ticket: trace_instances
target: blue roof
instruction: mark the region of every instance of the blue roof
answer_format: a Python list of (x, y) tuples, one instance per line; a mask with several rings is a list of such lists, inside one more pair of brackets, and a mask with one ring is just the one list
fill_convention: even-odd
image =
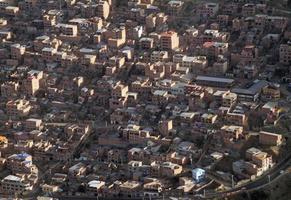
[(206, 171), (204, 169), (200, 168), (195, 168), (197, 169), (193, 169), (192, 172), (193, 173), (204, 173)]
[(32, 156), (26, 153), (19, 153), (21, 154), (16, 154), (17, 159), (25, 160), (26, 158)]
[(269, 84), (267, 81), (263, 80), (258, 80), (254, 81), (252, 85), (250, 87), (246, 88), (235, 88), (231, 90), (231, 92), (239, 94), (254, 95), (262, 90), (262, 88), (263, 88)]

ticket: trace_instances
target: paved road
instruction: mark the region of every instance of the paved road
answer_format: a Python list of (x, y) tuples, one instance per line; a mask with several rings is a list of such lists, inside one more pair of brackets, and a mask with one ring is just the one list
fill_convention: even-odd
[[(236, 194), (248, 191), (249, 192), (251, 191), (260, 189), (266, 186), (281, 177), (285, 175), (281, 173), (282, 170), (286, 170), (291, 164), (291, 154), (288, 156), (281, 162), (275, 166), (269, 171), (265, 174), (259, 177), (255, 180), (251, 182), (244, 184), (230, 190), (222, 192), (209, 193), (204, 196), (200, 195), (187, 195), (183, 196), (183, 199), (190, 199), (194, 200), (205, 199), (222, 198)], [(62, 196), (57, 195), (53, 196), (56, 197), (62, 200), (73, 199), (77, 200), (88, 199), (97, 199), (97, 197), (87, 196), (82, 197), (74, 196)], [(172, 197), (170, 196), (164, 195), (164, 197), (153, 198), (151, 199), (160, 200), (169, 199)], [(99, 198), (99, 200), (100, 200), (104, 199), (109, 200), (112, 198)], [(141, 198), (137, 198), (137, 200), (142, 200), (145, 198), (139, 197)], [(122, 198), (117, 198), (113, 200), (121, 199)]]
[(291, 164), (291, 154), (288, 156), (282, 161), (273, 167), (271, 170), (259, 177), (255, 180), (245, 184), (243, 184), (235, 188), (231, 189), (227, 191), (209, 194), (205, 194), (207, 195), (204, 197), (202, 198), (206, 199), (217, 198), (222, 198), (228, 196), (246, 191), (250, 191), (255, 190), (269, 183), (269, 180), (271, 184), (272, 182), (272, 181), (281, 175), (281, 171), (284, 170), (286, 170)]

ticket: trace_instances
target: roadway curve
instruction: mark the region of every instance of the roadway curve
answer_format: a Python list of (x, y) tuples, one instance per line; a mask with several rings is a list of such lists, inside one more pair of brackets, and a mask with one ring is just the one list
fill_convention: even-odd
[(221, 198), (244, 192), (255, 190), (260, 188), (269, 184), (269, 176), (270, 178), (270, 183), (280, 176), (282, 170), (286, 170), (291, 164), (291, 154), (290, 154), (283, 160), (266, 173), (259, 177), (253, 181), (247, 183), (226, 191), (209, 194), (206, 194), (204, 198), (203, 196), (202, 198), (207, 199), (217, 198)]

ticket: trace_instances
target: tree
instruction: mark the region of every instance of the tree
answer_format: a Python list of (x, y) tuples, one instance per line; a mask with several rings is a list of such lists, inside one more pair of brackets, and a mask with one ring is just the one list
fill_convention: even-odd
[(202, 148), (204, 144), (204, 137), (200, 137), (195, 140), (195, 144), (196, 144), (198, 148)]
[(85, 186), (84, 185), (80, 185), (78, 188), (78, 192), (84, 193), (85, 191)]

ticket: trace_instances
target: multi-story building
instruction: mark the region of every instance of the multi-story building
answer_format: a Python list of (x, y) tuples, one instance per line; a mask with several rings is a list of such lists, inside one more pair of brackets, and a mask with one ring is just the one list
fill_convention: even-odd
[(13, 6), (15, 3), (15, 1), (13, 0), (1, 0), (0, 3), (0, 8), (3, 9), (9, 6)]
[(19, 89), (20, 88), (19, 83), (10, 81), (8, 82), (6, 82), (1, 85), (1, 96), (4, 97), (10, 98), (11, 97), (16, 97), (18, 95)]
[(43, 77), (43, 73), (42, 71), (32, 70), (28, 72), (27, 78), (23, 81), (23, 85), (24, 89), (26, 95), (30, 96), (34, 96), (40, 88), (40, 82)]
[(122, 135), (124, 139), (126, 139), (129, 143), (134, 144), (143, 144), (147, 142), (149, 140), (153, 139), (153, 140), (157, 138), (151, 136), (150, 133), (150, 131), (145, 129), (141, 129), (141, 127), (136, 125), (130, 124), (123, 130), (123, 135)]
[(272, 156), (267, 154), (266, 152), (262, 152), (262, 151), (254, 147), (249, 149), (246, 152), (246, 160), (241, 160), (234, 162), (232, 166), (235, 173), (241, 176), (248, 178), (250, 178), (254, 176), (259, 176), (263, 174), (268, 169), (273, 166)]
[(141, 48), (144, 49), (152, 49), (154, 45), (154, 39), (152, 38), (144, 37), (140, 39), (139, 42)]
[(42, 119), (38, 119), (30, 118), (31, 119), (27, 119), (25, 122), (25, 129), (28, 131), (38, 130), (41, 129), (42, 121)]
[(27, 116), (29, 113), (31, 109), (31, 106), (29, 101), (21, 99), (17, 99), (19, 100), (11, 100), (6, 103), (6, 111), (7, 115), (14, 117), (18, 117)]
[(165, 121), (160, 121), (159, 124), (159, 131), (163, 134), (161, 135), (167, 136), (171, 135), (171, 130), (173, 130), (173, 121), (171, 120), (163, 120)]
[(148, 97), (151, 92), (151, 88), (152, 84), (148, 79), (146, 80), (140, 80), (134, 81), (131, 85), (131, 91), (134, 92), (138, 93), (139, 95)]
[(269, 85), (265, 87), (264, 86), (262, 93), (263, 96), (269, 99), (273, 99), (275, 100), (280, 99), (281, 95), (281, 93), (280, 88), (275, 86)]
[(109, 5), (108, 1), (104, 0), (102, 0), (98, 2), (97, 7), (96, 14), (97, 16), (102, 18), (103, 19), (107, 19), (110, 13), (110, 3)]
[(21, 59), (23, 56), (25, 52), (26, 48), (26, 47), (19, 44), (13, 44), (15, 45), (11, 45), (11, 58), (17, 60), (21, 60)]
[(208, 71), (209, 74), (218, 75), (224, 75), (227, 71), (229, 68), (229, 63), (226, 57), (221, 55), (219, 55), (216, 61), (216, 62), (213, 63), (213, 67)]
[(85, 174), (87, 170), (86, 165), (80, 162), (74, 165), (69, 168), (69, 176), (72, 178), (79, 178), (81, 176), (85, 175)]
[(226, 115), (226, 121), (230, 124), (236, 125), (239, 126), (245, 126), (247, 122), (247, 118), (245, 114), (241, 113), (228, 112)]
[(118, 187), (120, 187), (120, 191), (121, 195), (126, 196), (128, 198), (140, 198), (141, 194), (142, 186), (140, 182), (134, 181), (127, 181), (123, 183)]
[(183, 7), (184, 3), (183, 1), (172, 0), (168, 2), (167, 7), (167, 11), (170, 15), (174, 16), (178, 15), (181, 11)]
[(58, 51), (54, 48), (50, 47), (44, 47), (42, 50), (42, 57), (45, 61), (49, 61), (48, 62), (53, 60), (55, 55), (57, 52)]
[(212, 17), (216, 15), (219, 9), (219, 4), (217, 3), (203, 3), (200, 5), (199, 6), (196, 11), (198, 15), (199, 16), (203, 18), (207, 18)]
[(166, 61), (169, 59), (168, 52), (166, 51), (153, 51), (150, 57), (150, 60), (151, 62)]
[(164, 50), (173, 50), (178, 48), (179, 46), (179, 37), (177, 32), (172, 31), (169, 31), (161, 33), (160, 44), (161, 49)]
[(19, 154), (14, 154), (8, 157), (7, 160), (7, 167), (14, 173), (24, 173), (33, 174), (37, 174), (38, 170), (36, 166), (32, 163), (32, 156), (26, 153), (23, 153)]
[(113, 88), (111, 92), (111, 96), (114, 98), (119, 98), (126, 97), (126, 96), (128, 92), (128, 86), (121, 84), (116, 85), (114, 88)]
[(126, 28), (123, 26), (122, 26), (118, 28), (114, 28), (113, 30), (107, 32), (105, 38), (109, 39), (108, 40), (108, 46), (113, 48), (117, 48), (120, 47), (125, 44), (126, 40)]
[(272, 160), (272, 156), (268, 155), (266, 152), (262, 152), (261, 150), (255, 148), (251, 148), (246, 151), (246, 159), (251, 161), (259, 167), (263, 169), (263, 171), (265, 171), (270, 168), (273, 163)]
[(222, 106), (225, 107), (231, 107), (236, 103), (237, 99), (237, 94), (229, 92), (227, 92), (223, 94), (222, 97)]
[(201, 73), (208, 65), (208, 61), (206, 57), (204, 56), (188, 56), (181, 54), (175, 54), (173, 57), (173, 62), (175, 63), (179, 63), (179, 66), (188, 68), (192, 71), (191, 72), (195, 73), (195, 74), (200, 72)]
[(226, 54), (228, 51), (228, 43), (218, 42), (205, 42), (203, 45), (202, 53), (208, 57), (214, 59), (212, 58), (216, 58), (220, 55), (226, 55)]
[(92, 194), (95, 195), (99, 195), (104, 187), (105, 186), (105, 182), (103, 181), (91, 180), (93, 181), (88, 182), (87, 187), (86, 185), (86, 190), (87, 192)]
[(35, 8), (36, 8), (38, 1), (39, 0), (24, 0), (26, 1), (19, 2), (19, 7), (22, 9), (27, 11), (32, 10)]
[(290, 41), (286, 44), (281, 44), (280, 46), (280, 50), (279, 55), (280, 63), (284, 64), (286, 65), (291, 64), (291, 41)]
[(259, 140), (260, 144), (267, 145), (278, 146), (282, 144), (283, 140), (283, 136), (279, 134), (272, 133), (263, 131), (260, 131), (259, 136)]
[(33, 185), (23, 177), (19, 176), (9, 175), (7, 176), (1, 180), (1, 191), (6, 194), (19, 194), (25, 191), (32, 191), (33, 187)]
[(173, 162), (163, 162), (160, 166), (160, 172), (161, 176), (170, 177), (174, 177), (182, 173), (183, 167), (181, 165), (172, 163)]
[(242, 64), (243, 65), (250, 65), (256, 63), (256, 62), (258, 58), (258, 50), (256, 46), (252, 45), (248, 45), (244, 47), (241, 53), (240, 57), (240, 61)]
[(250, 4), (252, 3), (243, 5), (242, 10), (242, 12), (243, 16), (247, 17), (250, 16), (254, 16), (256, 12), (256, 5), (254, 4)]
[(56, 192), (60, 190), (59, 186), (55, 185), (42, 184), (41, 187), (43, 192), (48, 193), (52, 193)]
[(224, 140), (231, 141), (233, 142), (238, 140), (242, 138), (243, 138), (243, 127), (241, 126), (228, 125), (224, 125), (221, 129), (220, 131), (221, 135)]
[(67, 24), (59, 23), (54, 26), (54, 27), (57, 33), (58, 33), (68, 36), (77, 36), (78, 32), (78, 27), (77, 25)]

